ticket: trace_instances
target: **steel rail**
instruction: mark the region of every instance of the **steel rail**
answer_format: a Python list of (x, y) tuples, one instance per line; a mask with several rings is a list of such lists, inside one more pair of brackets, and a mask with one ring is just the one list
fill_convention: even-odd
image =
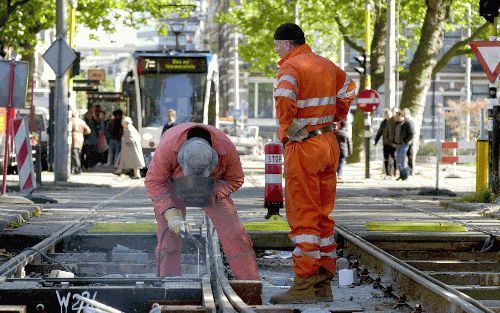
[(90, 209), (74, 221), (32, 247), (34, 249), (25, 250), (0, 266), (0, 276), (6, 277), (10, 277), (32, 261), (39, 252), (35, 250), (46, 252), (65, 237), (78, 231), (85, 221), (95, 214), (109, 203), (118, 197), (138, 187), (139, 183), (137, 183), (127, 189), (101, 202)]
[[(383, 262), (386, 258), (394, 269), (401, 268), (403, 275), (416, 282), (424, 285), (428, 285), (430, 290), (434, 292), (434, 290), (443, 295), (444, 299), (450, 299), (449, 301), (465, 308), (465, 312), (482, 312), (493, 313), (493, 311), (487, 308), (481, 303), (467, 295), (460, 292), (425, 273), (409, 265), (370, 243), (354, 233), (343, 227), (337, 224), (334, 229), (340, 235), (362, 249), (369, 254)], [(459, 222), (462, 225), (473, 228), (478, 231), (491, 236), (498, 236), (469, 224), (439, 215), (439, 214), (416, 208), (399, 203), (394, 200), (390, 200), (391, 204), (406, 208), (442, 218), (447, 220)], [(258, 188), (263, 189), (250, 175), (248, 181)], [(383, 200), (375, 197), (374, 200), (381, 202)], [(468, 308), (472, 311), (467, 311)]]
[(242, 313), (255, 313), (256, 311), (244, 302), (233, 289), (229, 283), (229, 281), (224, 271), (224, 267), (222, 263), (222, 257), (217, 233), (208, 217), (206, 217), (206, 224), (208, 232), (208, 241), (213, 261), (214, 267), (213, 269), (215, 276), (213, 283), (217, 284), (217, 288), (222, 290), (225, 297), (232, 307), (229, 309), (226, 303), (225, 308), (221, 311), (225, 312), (234, 312), (234, 311)]
[[(345, 228), (336, 224), (335, 230), (338, 234), (358, 247), (365, 252), (404, 276), (408, 279), (430, 291), (444, 300), (449, 304), (447, 308), (440, 307), (440, 312), (456, 312), (457, 307), (464, 312), (473, 313), (494, 313), (474, 299), (460, 292), (433, 278), (427, 274), (409, 265), (363, 239), (359, 236)], [(386, 266), (383, 266), (383, 271), (387, 270)], [(391, 278), (396, 280), (396, 277)]]
[[(206, 243), (205, 248), (205, 255), (206, 273), (202, 278), (202, 283), (203, 305), (205, 308), (205, 312), (209, 312), (213, 313), (217, 312), (217, 306), (220, 301), (219, 294), (220, 291), (217, 290), (217, 286), (213, 286), (212, 273), (214, 266), (213, 257), (213, 253), (210, 253), (211, 249), (211, 242), (209, 239), (209, 233), (208, 228), (206, 224), (202, 224), (202, 229), (201, 233), (204, 238)], [(204, 219), (208, 220), (207, 215)]]
[(77, 313), (81, 313), (82, 309), (83, 309), (85, 304), (89, 304), (103, 312), (112, 313), (125, 313), (121, 311), (106, 305), (94, 300), (82, 296), (76, 293), (73, 297), (80, 301), (80, 305), (78, 310)]

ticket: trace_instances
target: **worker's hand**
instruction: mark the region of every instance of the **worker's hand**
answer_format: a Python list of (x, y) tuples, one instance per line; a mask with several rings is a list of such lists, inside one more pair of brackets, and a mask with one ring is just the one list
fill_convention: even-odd
[(165, 211), (164, 216), (167, 221), (169, 229), (175, 233), (178, 234), (181, 230), (184, 227), (185, 223), (182, 213), (179, 209), (175, 208), (170, 208)]
[(231, 192), (228, 186), (226, 181), (222, 180), (216, 180), (214, 184), (213, 191), (216, 200), (220, 200), (229, 196)]
[(296, 142), (300, 142), (305, 139), (309, 136), (309, 134), (305, 128), (302, 128), (293, 135), (289, 137), (289, 140), (292, 141)]

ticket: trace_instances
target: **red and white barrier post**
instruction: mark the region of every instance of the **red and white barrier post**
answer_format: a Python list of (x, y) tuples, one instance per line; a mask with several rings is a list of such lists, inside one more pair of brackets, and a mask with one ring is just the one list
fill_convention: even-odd
[(31, 191), (36, 188), (36, 183), (34, 173), (34, 168), (32, 154), (32, 150), (30, 141), (28, 125), (25, 122), (23, 118), (18, 118), (13, 120), (14, 138), (16, 149), (16, 154), (17, 164), (19, 179), (20, 191)]
[(265, 184), (264, 207), (268, 209), (268, 214), (264, 217), (267, 219), (274, 215), (279, 215), (279, 209), (283, 207), (283, 197), (282, 176), (283, 154), (283, 148), (282, 144), (273, 142), (265, 145)]

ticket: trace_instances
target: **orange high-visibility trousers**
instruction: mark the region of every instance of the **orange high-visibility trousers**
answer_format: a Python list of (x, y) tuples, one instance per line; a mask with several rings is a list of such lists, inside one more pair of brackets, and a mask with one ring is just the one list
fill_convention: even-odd
[(296, 275), (303, 277), (308, 277), (318, 272), (319, 268), (323, 267), (331, 272), (335, 273), (336, 251), (333, 228), (335, 223), (330, 214), (333, 210), (336, 192), (336, 173), (339, 157), (339, 149), (335, 133), (331, 132), (319, 135), (301, 142), (287, 142), (285, 150), (285, 188), (286, 216), (291, 229), (289, 237), (296, 244), (293, 252), (294, 268)]

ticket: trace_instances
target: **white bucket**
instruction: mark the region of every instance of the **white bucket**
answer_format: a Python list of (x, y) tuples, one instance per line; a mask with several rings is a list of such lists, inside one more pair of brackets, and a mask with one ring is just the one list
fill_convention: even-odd
[(339, 285), (342, 286), (348, 286), (352, 284), (353, 284), (354, 274), (353, 276), (353, 271), (350, 269), (343, 269), (338, 271), (339, 275)]

